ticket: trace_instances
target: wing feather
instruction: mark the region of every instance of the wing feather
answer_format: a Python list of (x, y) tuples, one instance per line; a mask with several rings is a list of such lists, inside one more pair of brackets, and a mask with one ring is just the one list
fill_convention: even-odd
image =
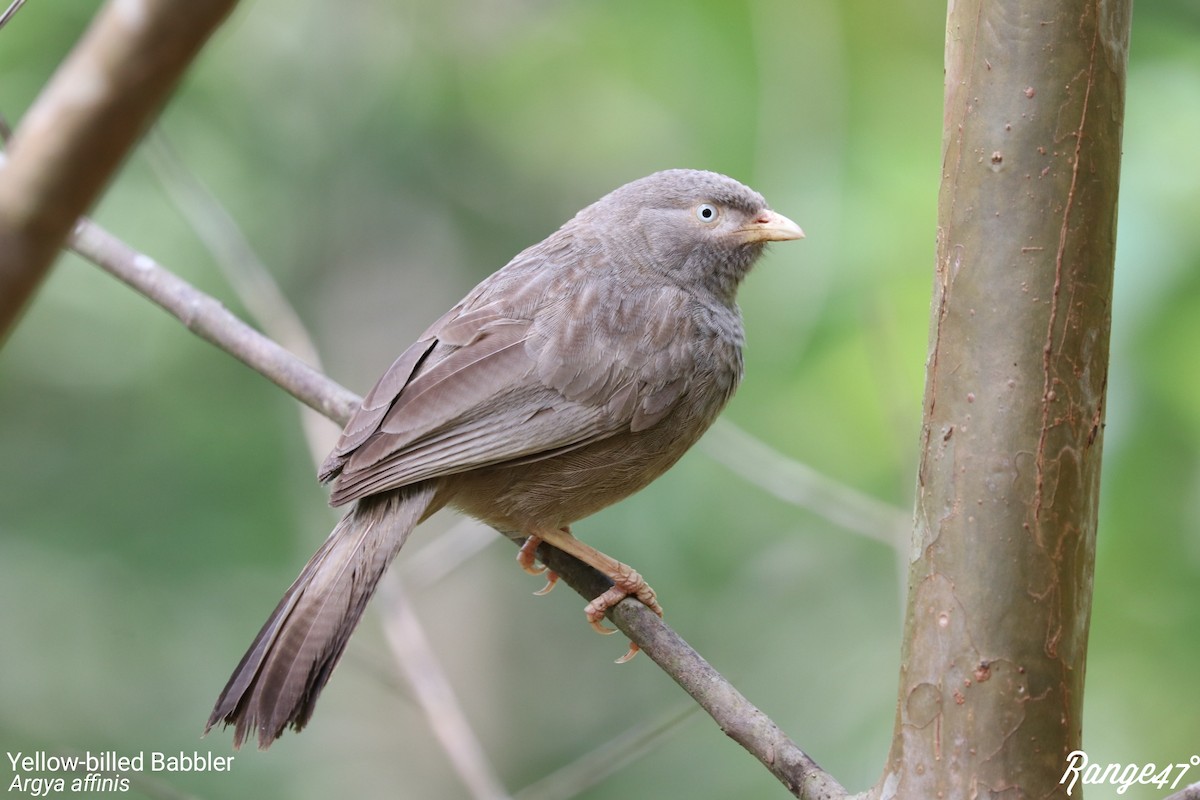
[(572, 272), (547, 267), (518, 277), (501, 270), (435, 323), (418, 342), (402, 354), (366, 397), (321, 471), (325, 478), (336, 477), (330, 501), (336, 505), (419, 481), (506, 462), (527, 462), (569, 451), (623, 431), (644, 430), (664, 418), (686, 392), (695, 371), (687, 293), (669, 286), (600, 288)]

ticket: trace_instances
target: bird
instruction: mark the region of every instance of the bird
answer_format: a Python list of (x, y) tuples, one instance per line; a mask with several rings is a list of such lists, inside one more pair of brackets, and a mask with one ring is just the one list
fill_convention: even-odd
[(540, 574), (535, 552), (543, 543), (567, 552), (604, 573), (614, 585), (584, 608), (588, 621), (599, 630), (607, 609), (629, 596), (663, 615), (655, 593), (635, 570), (573, 537), (570, 525), (638, 491), (670, 468), (712, 424), (743, 378), (744, 327), (735, 292), (768, 243), (804, 238), (800, 226), (770, 208), (760, 194), (732, 178), (709, 171), (672, 168), (629, 182), (584, 208), (547, 238), (529, 247), (484, 280), (434, 323), (397, 358), (363, 399), (317, 474), (331, 486), (330, 504), (349, 509), (290, 586), (229, 678), (208, 719), (205, 735), (217, 724), (234, 727), (235, 749), (250, 735), (266, 750), (289, 726), (298, 732), (306, 725), (376, 586), (415, 526), (443, 507), (456, 508), (522, 544), (517, 557), (523, 570)]

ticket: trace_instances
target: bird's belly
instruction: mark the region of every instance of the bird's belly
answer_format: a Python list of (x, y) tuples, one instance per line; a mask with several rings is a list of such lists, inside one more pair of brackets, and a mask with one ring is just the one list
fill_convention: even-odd
[(592, 514), (644, 488), (674, 464), (712, 423), (725, 400), (698, 406), (685, 403), (649, 430), (616, 435), (582, 448), (540, 460), (473, 470), (443, 479), (450, 505), (506, 533), (524, 533), (536, 528), (561, 528)]

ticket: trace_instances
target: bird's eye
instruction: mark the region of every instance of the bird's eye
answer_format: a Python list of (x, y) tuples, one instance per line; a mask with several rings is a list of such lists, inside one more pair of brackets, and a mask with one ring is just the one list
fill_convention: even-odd
[(695, 213), (698, 220), (704, 223), (710, 223), (715, 221), (719, 215), (718, 209), (713, 204), (703, 203), (696, 207)]

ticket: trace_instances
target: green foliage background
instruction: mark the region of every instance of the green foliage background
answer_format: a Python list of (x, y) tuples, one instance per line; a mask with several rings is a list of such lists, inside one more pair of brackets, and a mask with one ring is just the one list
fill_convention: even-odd
[[(774, 248), (744, 286), (748, 377), (727, 418), (820, 472), (903, 508), (910, 508), (920, 419), (940, 161), (944, 8), (929, 3), (631, 0), (598, 3), (503, 0), (310, 2), (246, 1), (206, 50), (164, 114), (161, 127), (186, 165), (221, 199), (298, 308), (334, 377), (361, 393), (415, 335), (484, 276), (608, 189), (656, 169), (685, 165), (724, 171), (753, 185), (807, 230), (807, 241)], [(260, 623), (335, 519), (315, 481), (294, 402), (92, 266), (65, 256), (0, 356), (0, 751), (231, 751), (228, 734), (198, 738), (213, 699)], [(1139, 4), (1131, 52), (1099, 545), (1084, 740), (1093, 761), (1177, 763), (1200, 751), (1200, 704), (1192, 687), (1200, 646), (1200, 11), (1187, 0)], [(649, 490), (577, 526), (581, 537), (638, 567), (657, 589), (673, 625), (850, 789), (864, 789), (878, 778), (892, 728), (902, 594), (897, 553), (770, 496), (720, 465), (720, 453), (699, 448)], [(543, 600), (500, 541), (431, 586), (405, 560), (455, 520), (438, 518), (417, 535), (397, 563), (470, 717), (504, 783), (514, 792), (628, 729), (686, 708), (686, 699), (646, 658), (615, 668), (624, 643), (594, 636), (582, 622), (582, 601), (563, 588)], [(231, 773), (156, 777), (193, 796), (286, 798), (466, 796), (391, 665), (377, 617), (369, 613), (305, 734), (284, 736), (267, 754), (242, 750)], [(701, 715), (693, 715), (661, 743), (580, 797), (782, 797), (783, 789)], [(95, 211), (102, 225), (244, 313), (141, 154), (135, 155)], [(98, 3), (30, 3), (0, 35), (0, 110), (15, 123), (86, 25)], [(136, 785), (131, 795), (167, 796), (161, 787)], [(1160, 790), (1133, 789), (1125, 797), (1162, 797)]]

